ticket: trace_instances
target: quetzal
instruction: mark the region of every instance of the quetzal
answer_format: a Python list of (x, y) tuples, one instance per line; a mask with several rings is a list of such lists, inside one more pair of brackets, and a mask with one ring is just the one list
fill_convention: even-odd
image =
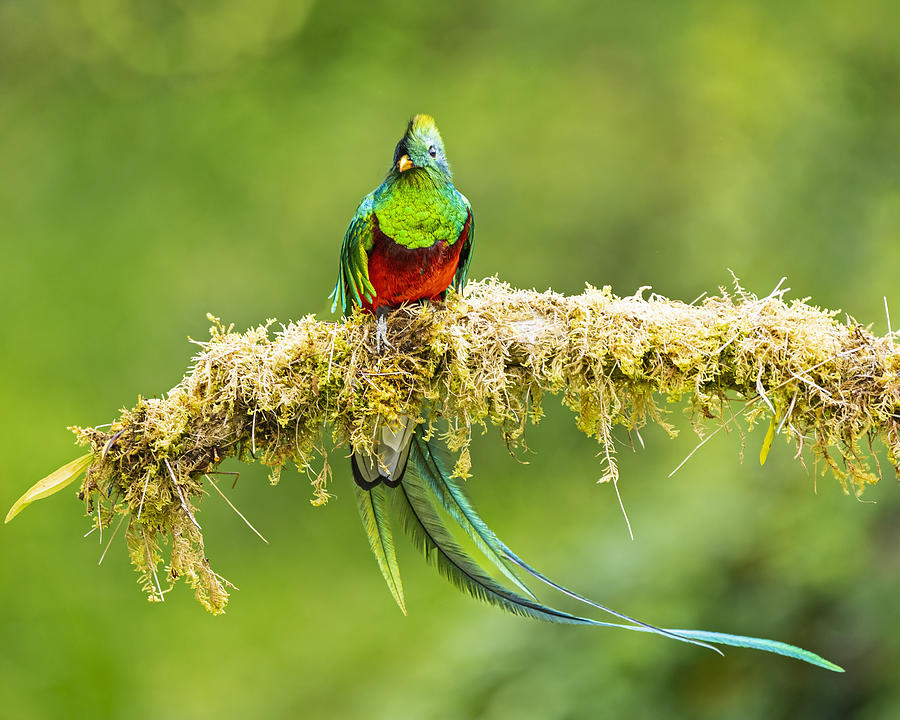
[[(752, 647), (788, 655), (831, 669), (839, 668), (816, 655), (784, 643), (704, 631), (659, 629), (600, 605), (551, 581), (514, 554), (480, 518), (457, 480), (451, 476), (449, 464), (412, 418), (404, 418), (396, 428), (381, 424), (373, 453), (354, 451), (351, 462), (357, 500), (369, 543), (389, 588), (402, 611), (406, 612), (389, 515), (390, 504), (413, 542), (452, 583), (477, 598), (514, 613), (553, 622), (612, 627), (651, 632), (712, 648), (707, 642)], [(441, 301), (451, 284), (460, 293), (465, 285), (474, 241), (474, 217), (469, 200), (455, 188), (440, 134), (431, 116), (414, 115), (394, 151), (391, 167), (382, 184), (363, 198), (347, 230), (341, 248), (338, 277), (333, 293), (333, 313), (339, 305), (345, 315), (357, 307), (376, 316), (376, 339), (379, 350), (386, 343), (386, 312), (404, 303)], [(522, 571), (573, 598), (611, 614), (629, 624), (601, 622), (560, 611), (540, 603), (516, 574)], [(459, 525), (479, 550), (517, 590), (511, 590), (490, 576), (453, 538), (438, 508)]]

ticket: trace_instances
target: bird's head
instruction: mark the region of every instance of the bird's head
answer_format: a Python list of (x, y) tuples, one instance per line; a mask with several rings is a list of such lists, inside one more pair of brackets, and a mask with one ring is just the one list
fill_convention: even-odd
[(428, 115), (418, 114), (411, 119), (404, 135), (396, 146), (393, 161), (392, 173), (400, 174), (417, 169), (424, 169), (433, 177), (437, 176), (450, 181), (451, 173), (446, 158), (442, 139), (433, 118)]

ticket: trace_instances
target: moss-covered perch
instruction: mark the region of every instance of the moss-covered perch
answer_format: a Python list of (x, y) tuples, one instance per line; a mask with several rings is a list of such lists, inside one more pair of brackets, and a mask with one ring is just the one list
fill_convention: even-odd
[[(544, 394), (559, 394), (575, 414), (578, 428), (603, 443), (608, 481), (617, 478), (612, 433), (615, 424), (636, 431), (649, 420), (673, 432), (664, 419), (663, 403), (688, 398), (696, 432), (734, 421), (728, 397), (749, 401), (742, 414), (749, 425), (763, 417), (769, 425), (766, 448), (773, 435), (782, 434), (800, 450), (809, 448), (822, 469), (828, 468), (855, 494), (878, 479), (865, 460), (876, 438), (886, 445), (896, 471), (900, 454), (900, 355), (890, 336), (879, 339), (857, 324), (836, 322), (835, 315), (799, 301), (785, 302), (780, 291), (761, 299), (740, 289), (690, 305), (656, 296), (617, 298), (606, 288), (573, 296), (517, 290), (493, 280), (470, 284), (465, 298), (451, 296), (444, 307), (418, 306), (397, 310), (389, 320), (390, 350), (376, 355), (372, 319), (360, 314), (333, 324), (310, 316), (273, 332), (272, 322), (240, 334), (216, 321), (186, 377), (162, 399), (141, 399), (108, 428), (74, 428), (80, 442), (90, 447), (89, 467), (79, 495), (95, 525), (127, 522), (125, 533), (131, 558), (151, 599), (161, 600), (176, 578), (185, 576), (209, 611), (221, 613), (229, 597), (224, 582), (209, 566), (195, 507), (218, 464), (225, 458), (257, 459), (270, 467), (273, 484), (288, 461), (312, 477), (314, 505), (326, 503), (330, 471), (322, 436), (329, 431), (338, 447), (371, 447), (374, 422), (409, 413), (435, 425), (458, 455), (457, 476), (469, 474), (468, 444), (473, 424), (497, 424), (509, 446), (517, 444), (527, 420), (538, 421)], [(164, 577), (156, 571), (170, 543)]]

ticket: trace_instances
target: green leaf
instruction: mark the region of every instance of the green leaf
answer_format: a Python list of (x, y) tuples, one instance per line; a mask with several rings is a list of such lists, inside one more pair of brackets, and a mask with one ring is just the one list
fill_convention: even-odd
[(94, 457), (93, 453), (88, 453), (74, 460), (59, 468), (38, 482), (19, 498), (9, 511), (4, 522), (7, 523), (23, 510), (27, 506), (36, 500), (44, 498), (56, 493), (76, 480), (91, 464)]
[(761, 467), (765, 464), (767, 457), (773, 441), (776, 428), (776, 418), (773, 416), (765, 437), (760, 451), (759, 460)]

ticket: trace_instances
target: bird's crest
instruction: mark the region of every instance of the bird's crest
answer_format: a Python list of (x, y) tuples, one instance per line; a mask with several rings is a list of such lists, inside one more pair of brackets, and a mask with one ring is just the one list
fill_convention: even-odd
[(415, 136), (424, 142), (429, 144), (434, 143), (443, 146), (443, 141), (434, 119), (432, 116), (425, 114), (417, 114), (410, 119), (406, 132), (405, 139)]
[(417, 114), (410, 120), (407, 133), (415, 133), (421, 135), (425, 134), (430, 131), (437, 131), (436, 123), (432, 116), (425, 114)]

